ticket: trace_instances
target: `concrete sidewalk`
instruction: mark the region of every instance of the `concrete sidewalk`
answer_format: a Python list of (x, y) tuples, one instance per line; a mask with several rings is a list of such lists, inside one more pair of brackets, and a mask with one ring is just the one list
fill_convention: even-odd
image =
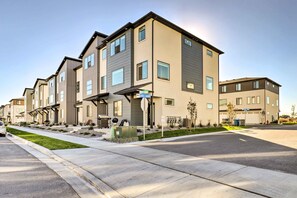
[(52, 133), (34, 129), (18, 127), (13, 127), (15, 128), (42, 135), (64, 140), (89, 146), (91, 148), (83, 149), (59, 150), (53, 152), (58, 156), (78, 166), (87, 171), (124, 197), (165, 197), (163, 196), (174, 197), (180, 196), (187, 197), (207, 197), (205, 196), (220, 197), (295, 197), (297, 193), (297, 176), (268, 170), (219, 161), (205, 159), (174, 153), (141, 147), (136, 145), (122, 145), (106, 142), (70, 136), (62, 134)]

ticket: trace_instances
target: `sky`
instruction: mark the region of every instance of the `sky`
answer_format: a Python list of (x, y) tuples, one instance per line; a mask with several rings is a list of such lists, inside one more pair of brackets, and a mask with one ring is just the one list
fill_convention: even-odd
[(21, 97), (25, 87), (33, 87), (36, 78), (47, 78), (56, 71), (65, 55), (77, 58), (95, 30), (107, 34), (111, 34), (128, 22), (134, 22), (148, 12), (152, 11), (165, 18), (225, 52), (220, 58), (220, 80), (225, 80), (243, 77), (268, 77), (282, 85), (280, 95), (280, 102), (281, 114), (291, 113), (291, 105), (297, 104), (296, 80), (297, 76), (297, 14), (296, 10), (297, 1), (293, 0), (166, 0), (127, 0), (123, 1), (117, 0), (29, 0), (0, 0), (0, 104), (6, 104), (12, 98)]

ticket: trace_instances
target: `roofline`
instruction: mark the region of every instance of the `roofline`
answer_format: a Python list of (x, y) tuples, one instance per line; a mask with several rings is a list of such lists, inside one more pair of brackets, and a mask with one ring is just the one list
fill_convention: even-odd
[(10, 102), (14, 100), (24, 100), (24, 98), (14, 98), (9, 101)]
[(70, 60), (78, 62), (83, 62), (81, 61), (83, 60), (74, 58), (66, 56), (65, 56), (57, 70), (55, 74), (55, 75), (59, 75), (58, 74), (61, 69), (63, 65), (66, 61), (66, 60)]
[(25, 92), (28, 90), (30, 90), (34, 91), (34, 89), (32, 88), (25, 88), (23, 94), (23, 96), (25, 96)]
[(48, 81), (52, 78), (56, 76), (56, 74), (53, 74), (47, 78), (46, 81)]
[(46, 81), (46, 79), (37, 78), (33, 87), (34, 90), (37, 84), (37, 82), (41, 80), (42, 81)]
[(82, 58), (90, 46), (97, 36), (104, 38), (106, 38), (109, 36), (107, 35), (106, 35), (97, 31), (95, 31), (84, 48), (81, 53), (80, 52), (79, 58)]
[(73, 69), (75, 71), (83, 67), (81, 66), (83, 65), (80, 65), (76, 67)]
[[(251, 76), (251, 78), (246, 80), (238, 81), (238, 83), (241, 82), (246, 82), (258, 80), (267, 80), (279, 86), (280, 87), (281, 87), (283, 86), (278, 83), (274, 81), (267, 77), (256, 77), (252, 78)], [(232, 79), (235, 81), (231, 82), (228, 82), (228, 80), (226, 81), (221, 81), (220, 80), (219, 85), (224, 85), (237, 83), (236, 80), (240, 80), (240, 78), (236, 79)]]
[(220, 54), (224, 54), (224, 52), (194, 35), (178, 26), (175, 24), (162, 17), (151, 11), (152, 12), (150, 12), (133, 23), (130, 22), (125, 25), (113, 33), (105, 39), (103, 40), (103, 44), (99, 45), (96, 49), (100, 49), (106, 45), (106, 42), (110, 41), (118, 36), (130, 28), (132, 28), (134, 29), (146, 21), (152, 18), (169, 27), (197, 42), (202, 44), (207, 47), (215, 51)]

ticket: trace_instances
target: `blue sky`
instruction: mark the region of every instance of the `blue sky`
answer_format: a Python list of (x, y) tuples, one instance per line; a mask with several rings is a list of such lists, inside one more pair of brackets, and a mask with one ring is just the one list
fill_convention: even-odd
[(46, 78), (56, 71), (64, 56), (78, 57), (89, 38), (95, 30), (106, 34), (110, 34), (128, 22), (133, 22), (148, 12), (153, 11), (217, 47), (226, 53), (220, 57), (220, 80), (230, 79), (249, 76), (266, 76), (274, 80), (282, 85), (280, 103), (282, 113), (289, 113), (292, 104), (297, 104), (297, 94), (295, 90), (297, 73), (297, 14), (296, 10), (297, 1), (293, 0), (213, 0), (209, 1), (203, 0), (152, 0), (148, 1), (130, 0), (123, 1), (79, 0), (0, 0), (0, 104), (6, 104), (11, 98), (20, 97), (25, 87), (33, 87), (36, 78)]

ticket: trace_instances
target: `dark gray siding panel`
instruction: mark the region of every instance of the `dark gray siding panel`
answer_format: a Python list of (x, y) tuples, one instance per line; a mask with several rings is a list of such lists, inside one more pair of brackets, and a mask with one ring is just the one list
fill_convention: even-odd
[(131, 125), (138, 126), (142, 126), (143, 124), (143, 112), (140, 105), (141, 101), (141, 99), (132, 99), (131, 102)]
[[(185, 91), (193, 92), (202, 94), (203, 92), (203, 51), (202, 44), (196, 42), (188, 38), (183, 35), (181, 40), (182, 44), (182, 90)], [(186, 38), (192, 42), (192, 46), (189, 46), (184, 43), (185, 38)], [(194, 89), (188, 89), (187, 87), (187, 83), (193, 83), (194, 85)]]

